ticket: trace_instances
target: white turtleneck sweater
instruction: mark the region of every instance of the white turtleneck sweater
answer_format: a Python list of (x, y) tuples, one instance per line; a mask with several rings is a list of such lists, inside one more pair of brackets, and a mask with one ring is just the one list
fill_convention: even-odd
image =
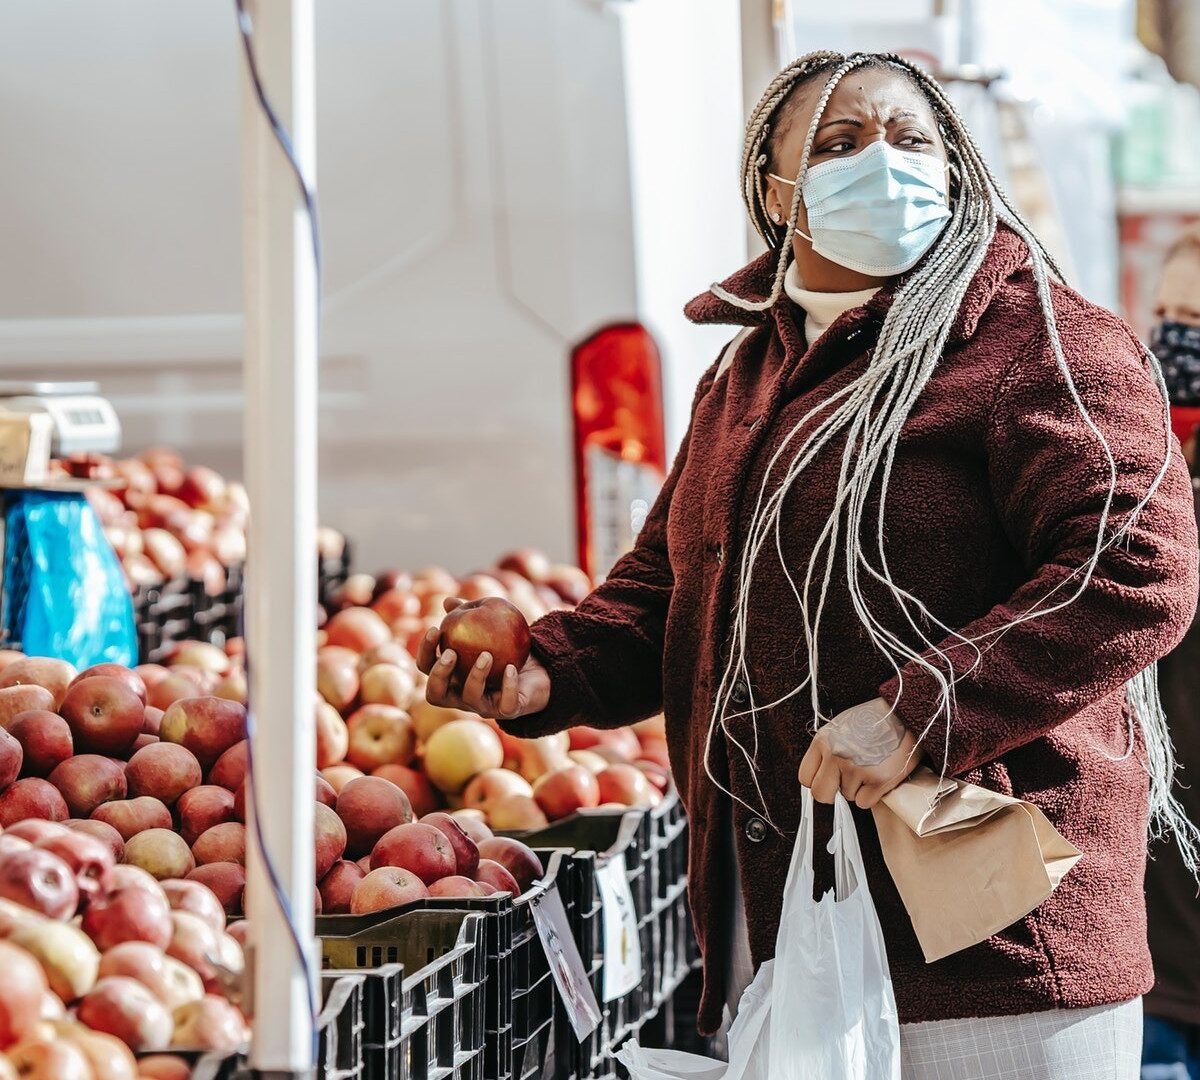
[(785, 272), (784, 287), (786, 295), (806, 312), (805, 335), (810, 348), (832, 323), (847, 311), (865, 304), (874, 296), (878, 288), (849, 292), (828, 293), (811, 291), (803, 288), (800, 282), (797, 264), (793, 261)]

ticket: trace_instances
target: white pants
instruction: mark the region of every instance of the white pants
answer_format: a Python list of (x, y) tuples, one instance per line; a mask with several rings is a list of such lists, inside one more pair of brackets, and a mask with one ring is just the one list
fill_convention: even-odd
[[(901, 1026), (902, 1080), (1139, 1080), (1142, 1036), (1142, 1002), (1138, 1000), (1088, 1009), (1061, 1009), (1020, 1015), (907, 1024)], [(754, 977), (741, 889), (735, 861), (734, 930), (730, 951), (725, 1033), (743, 993)]]

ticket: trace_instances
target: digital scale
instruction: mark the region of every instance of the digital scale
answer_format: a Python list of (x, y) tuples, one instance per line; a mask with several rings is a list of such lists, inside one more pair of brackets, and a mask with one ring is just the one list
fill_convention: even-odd
[(100, 395), (98, 384), (93, 382), (49, 382), (0, 380), (0, 414), (45, 414), (51, 421), (50, 457), (63, 457), (75, 453), (116, 453), (121, 442), (121, 425), (112, 404)]

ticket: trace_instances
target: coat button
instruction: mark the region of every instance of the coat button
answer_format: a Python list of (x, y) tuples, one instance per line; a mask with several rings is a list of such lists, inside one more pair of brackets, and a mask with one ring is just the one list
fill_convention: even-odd
[(756, 816), (750, 818), (745, 827), (745, 834), (748, 840), (754, 843), (760, 843), (765, 839), (767, 832), (767, 827), (765, 821), (761, 818)]
[(738, 680), (734, 685), (731, 691), (731, 701), (738, 706), (744, 706), (749, 700), (749, 690), (748, 686), (744, 680)]
[(708, 553), (719, 562), (723, 562), (723, 549), (721, 543), (713, 542), (708, 545)]

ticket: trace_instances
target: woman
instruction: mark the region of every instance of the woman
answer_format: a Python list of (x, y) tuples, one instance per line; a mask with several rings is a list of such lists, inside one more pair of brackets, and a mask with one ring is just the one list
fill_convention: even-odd
[(453, 655), (436, 658), (436, 631), (420, 649), (429, 700), (494, 716), (516, 736), (539, 736), (579, 722), (614, 727), (665, 710), (673, 771), (691, 819), (690, 898), (706, 968), (699, 1027), (712, 1033), (758, 963), (772, 955), (800, 802), (796, 774), (825, 803), (838, 791), (868, 809), (919, 763), (1034, 802), (1086, 856), (1039, 910), (980, 945), (927, 966), (882, 859), (869, 813), (857, 819), (900, 1012), (908, 1077), (1136, 1077), (1140, 1040), (1140, 997), (1152, 983), (1141, 892), (1149, 809), (1190, 837), (1168, 792), (1171, 760), (1149, 666), (1181, 637), (1196, 602), (1197, 552), (1189, 489), (1151, 361), (1122, 321), (1047, 279), (1048, 257), (996, 188), (973, 142), (937, 84), (896, 57), (816, 53), (792, 63), (769, 86), (747, 126), (742, 185), (751, 219), (772, 250), (686, 306), (693, 321), (744, 326), (698, 386), (689, 433), (635, 547), (574, 613), (553, 613), (534, 626), (534, 659), (487, 693), (488, 656), (460, 686), (450, 683)]

